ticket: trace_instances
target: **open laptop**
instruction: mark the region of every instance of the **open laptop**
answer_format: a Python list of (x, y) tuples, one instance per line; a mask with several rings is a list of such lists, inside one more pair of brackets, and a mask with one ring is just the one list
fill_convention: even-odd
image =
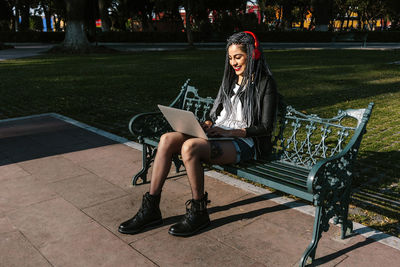
[(183, 133), (192, 136), (202, 138), (208, 140), (232, 140), (235, 138), (229, 137), (208, 137), (198, 121), (195, 116), (191, 111), (188, 111), (171, 107), (160, 105), (158, 105), (159, 108), (168, 122), (175, 131)]

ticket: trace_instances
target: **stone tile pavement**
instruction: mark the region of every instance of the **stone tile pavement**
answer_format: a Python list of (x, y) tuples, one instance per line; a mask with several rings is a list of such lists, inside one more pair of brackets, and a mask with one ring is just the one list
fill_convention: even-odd
[[(0, 121), (0, 266), (296, 266), (311, 238), (313, 217), (299, 210), (311, 212), (313, 208), (302, 203), (285, 200), (263, 189), (258, 189), (237, 180), (230, 184), (225, 183), (226, 176), (207, 171), (206, 186), (211, 202), (210, 206), (211, 226), (193, 237), (181, 238), (170, 236), (167, 232), (169, 226), (177, 221), (185, 211), (184, 202), (191, 197), (185, 172), (177, 173), (172, 171), (163, 191), (161, 207), (165, 224), (136, 235), (122, 235), (116, 231), (119, 223), (129, 218), (138, 210), (143, 193), (147, 191), (148, 185), (134, 187), (130, 184), (131, 176), (141, 167), (141, 154), (135, 143), (121, 144), (126, 140), (100, 131), (55, 114), (46, 115)], [(400, 242), (396, 239), (362, 226), (356, 231), (370, 233), (369, 239), (360, 234), (341, 241), (339, 227), (332, 226), (329, 232), (324, 233), (317, 250), (315, 266), (400, 266)]]

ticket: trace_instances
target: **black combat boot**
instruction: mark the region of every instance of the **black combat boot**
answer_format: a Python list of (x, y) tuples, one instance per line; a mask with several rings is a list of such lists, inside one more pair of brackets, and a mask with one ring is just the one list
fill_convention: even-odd
[(142, 206), (134, 217), (120, 224), (118, 231), (124, 234), (134, 234), (138, 233), (144, 229), (148, 227), (160, 225), (163, 223), (161, 213), (159, 206), (161, 193), (157, 196), (150, 195), (148, 191), (143, 197)]
[(201, 200), (197, 200), (191, 199), (186, 202), (186, 213), (180, 222), (170, 227), (169, 234), (176, 236), (189, 236), (208, 226), (210, 224), (210, 220), (209, 215), (207, 209), (207, 204), (211, 202), (208, 199), (208, 193), (206, 192), (204, 196)]

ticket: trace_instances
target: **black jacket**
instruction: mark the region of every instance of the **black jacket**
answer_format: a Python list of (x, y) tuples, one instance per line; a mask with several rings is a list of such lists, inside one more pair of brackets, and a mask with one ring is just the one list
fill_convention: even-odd
[(255, 114), (257, 118), (254, 124), (247, 128), (246, 129), (246, 137), (252, 137), (254, 141), (257, 154), (257, 158), (268, 158), (271, 152), (272, 148), (271, 138), (273, 133), (276, 116), (278, 101), (278, 96), (276, 84), (274, 80), (270, 75), (261, 80), (257, 89), (259, 97), (257, 100), (259, 101), (261, 111), (259, 115)]
[[(272, 147), (271, 139), (274, 127), (275, 120), (276, 116), (278, 101), (278, 96), (276, 84), (274, 80), (271, 76), (267, 76), (262, 79), (258, 85), (257, 92), (259, 92), (257, 101), (259, 101), (260, 110), (259, 114), (253, 114), (256, 118), (253, 124), (246, 129), (246, 137), (252, 137), (255, 143), (255, 146), (258, 159), (263, 158), (267, 158), (270, 154)], [(217, 110), (218, 115), (222, 109), (222, 104)]]

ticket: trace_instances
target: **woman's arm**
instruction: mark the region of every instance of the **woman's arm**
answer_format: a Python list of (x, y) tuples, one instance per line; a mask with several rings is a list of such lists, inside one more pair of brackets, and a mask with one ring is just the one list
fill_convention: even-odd
[(260, 105), (261, 109), (261, 117), (259, 123), (250, 127), (246, 128), (246, 137), (263, 136), (270, 136), (272, 133), (274, 125), (273, 126), (276, 115), (277, 99), (277, 91), (275, 82), (272, 77), (268, 77), (265, 86), (264, 94), (260, 97), (262, 97)]

